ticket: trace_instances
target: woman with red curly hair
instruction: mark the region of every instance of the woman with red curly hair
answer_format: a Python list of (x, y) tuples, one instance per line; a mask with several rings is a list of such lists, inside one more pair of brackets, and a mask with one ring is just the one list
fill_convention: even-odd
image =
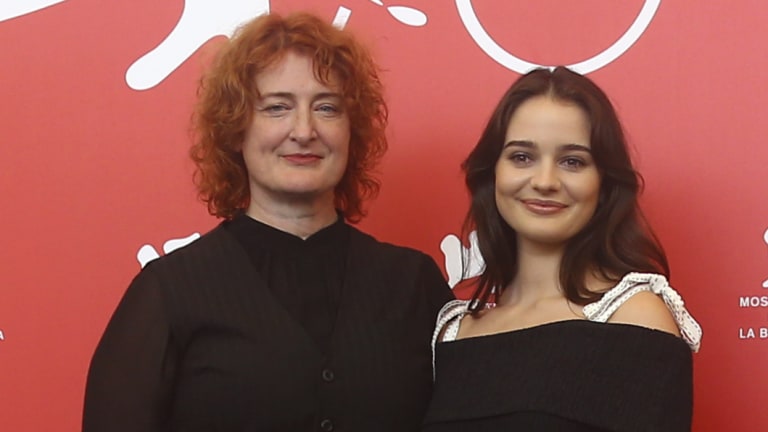
[(241, 28), (225, 47), (201, 84), (195, 121), (196, 137), (190, 154), (197, 165), (195, 184), (210, 213), (226, 221), (194, 243), (149, 264), (134, 280), (118, 307), (95, 352), (89, 372), (83, 422), (85, 431), (268, 431), (418, 431), (431, 393), (431, 354), (429, 340), (439, 308), (453, 297), (434, 261), (420, 252), (383, 243), (349, 225), (365, 216), (364, 202), (376, 196), (380, 185), (371, 172), (386, 150), (387, 111), (377, 68), (366, 49), (349, 34), (309, 14), (263, 15)]

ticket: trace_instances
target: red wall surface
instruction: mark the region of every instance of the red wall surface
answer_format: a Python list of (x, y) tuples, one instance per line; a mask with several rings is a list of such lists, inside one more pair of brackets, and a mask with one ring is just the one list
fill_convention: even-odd
[[(384, 73), (391, 113), (391, 147), (382, 168), (383, 191), (361, 226), (381, 239), (423, 249), (444, 266), (445, 274), (455, 280), (458, 249), (449, 235), (457, 233), (467, 204), (459, 164), (473, 145), (499, 96), (519, 74), (518, 64), (576, 64), (608, 92), (620, 113), (647, 185), (642, 204), (668, 252), (672, 268), (672, 282), (704, 329), (703, 349), (695, 357), (695, 431), (768, 431), (768, 414), (762, 400), (768, 384), (768, 168), (764, 121), (767, 80), (768, 3), (760, 1), (632, 0), (531, 1), (407, 0), (397, 3), (368, 0), (195, 0), (108, 2), (93, 0), (3, 0), (0, 4), (0, 332), (0, 431), (79, 431), (85, 376), (92, 351), (120, 296), (143, 261), (183, 242), (165, 242), (207, 231), (217, 223), (196, 200), (191, 183), (192, 166), (187, 157), (189, 120), (198, 78), (214, 52), (235, 25), (267, 9), (282, 12), (308, 8), (355, 31), (373, 47)], [(480, 27), (497, 48), (482, 40)]]

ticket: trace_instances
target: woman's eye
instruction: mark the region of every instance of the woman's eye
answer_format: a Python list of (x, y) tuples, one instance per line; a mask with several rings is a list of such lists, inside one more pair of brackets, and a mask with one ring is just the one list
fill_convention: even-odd
[(285, 104), (276, 103), (278, 104), (268, 104), (263, 106), (258, 109), (267, 115), (272, 116), (281, 116), (291, 109), (291, 107)]
[(566, 168), (573, 169), (578, 169), (582, 168), (586, 166), (586, 162), (583, 160), (579, 158), (573, 157), (568, 157), (563, 160), (562, 163)]
[(525, 153), (513, 153), (509, 156), (509, 160), (517, 164), (526, 164), (532, 161), (532, 157), (529, 155)]
[(282, 112), (288, 110), (288, 108), (286, 105), (278, 104), (272, 104), (274, 105), (269, 105), (264, 108), (264, 111), (275, 113)]
[(337, 114), (341, 111), (340, 110), (336, 105), (332, 104), (321, 104), (316, 107), (315, 110), (323, 114), (328, 115), (333, 115)]

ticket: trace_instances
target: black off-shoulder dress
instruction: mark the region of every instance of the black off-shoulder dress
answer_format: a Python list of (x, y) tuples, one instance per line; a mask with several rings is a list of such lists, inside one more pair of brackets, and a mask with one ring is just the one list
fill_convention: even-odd
[[(435, 384), (433, 397), (424, 422), (422, 432), (489, 432), (540, 431), (579, 432), (583, 431), (668, 432), (690, 431), (692, 415), (692, 349), (697, 350), (702, 331), (683, 306), (682, 301), (662, 276), (636, 273), (628, 276), (593, 307), (585, 308), (586, 320), (561, 321), (498, 334), (454, 340), (460, 318), (466, 311), (466, 302), (454, 301), (443, 309), (436, 333), (452, 321), (456, 326), (445, 333), (448, 340), (435, 344)], [(642, 290), (652, 290), (662, 296), (680, 325), (683, 339), (668, 333), (632, 325), (605, 323), (610, 315), (631, 295)], [(464, 309), (447, 317), (445, 311)]]

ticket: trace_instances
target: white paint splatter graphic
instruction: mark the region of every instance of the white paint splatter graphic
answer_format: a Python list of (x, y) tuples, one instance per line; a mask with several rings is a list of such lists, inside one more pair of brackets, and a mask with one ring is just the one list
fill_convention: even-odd
[(474, 231), (469, 234), (469, 249), (463, 246), (460, 239), (455, 234), (447, 234), (441, 242), (440, 247), (445, 259), (444, 263), (448, 279), (449, 286), (453, 288), (456, 284), (462, 280), (478, 276), (484, 271), (485, 264), (479, 250), (477, 242), (477, 233)]
[[(125, 77), (128, 86), (136, 90), (147, 90), (159, 84), (190, 57), (201, 46), (215, 36), (231, 36), (239, 26), (257, 16), (270, 11), (270, 0), (186, 0), (181, 18), (166, 38), (130, 66)], [(521, 74), (541, 65), (529, 62), (518, 57), (498, 45), (486, 31), (474, 11), (471, 0), (454, 0), (462, 22), (471, 37), (483, 51), (502, 66)], [(662, 0), (645, 0), (642, 9), (627, 31), (614, 44), (592, 58), (567, 66), (572, 69), (583, 74), (590, 73), (609, 64), (625, 53), (647, 29)], [(37, 11), (67, 0), (4, 0), (0, 5), (0, 22)], [(401, 5), (386, 6), (382, 0), (369, 0), (375, 4), (384, 8), (392, 17), (403, 24), (416, 27), (425, 25), (429, 19), (425, 13), (415, 8)], [(350, 18), (351, 10), (340, 5), (332, 24), (342, 29)]]
[[(766, 230), (763, 237), (764, 242), (768, 245), (768, 229), (766, 229)], [(762, 283), (762, 287), (764, 288), (768, 288), (768, 279), (767, 279)]]
[[(216, 1), (206, 0), (186, 0), (182, 16), (173, 30), (159, 45), (137, 60), (130, 66), (126, 74), (126, 82), (132, 89), (139, 90), (149, 89), (159, 84), (190, 57), (197, 49), (213, 37), (220, 36), (231, 37), (238, 27), (256, 17), (270, 12), (270, 0), (220, 0)], [(421, 26), (427, 23), (427, 15), (416, 9), (404, 6), (388, 6), (387, 11), (400, 22), (412, 26)], [(332, 22), (337, 28), (344, 28), (350, 17), (352, 10), (340, 5)], [(384, 6), (382, 2), (373, 2), (379, 5)]]
[(349, 19), (352, 11), (342, 6), (340, 6), (337, 11), (336, 15), (332, 21), (332, 25), (340, 29), (344, 28)]
[(414, 8), (400, 5), (396, 6), (385, 6), (382, 0), (369, 0), (373, 3), (386, 8), (390, 15), (400, 22), (407, 25), (417, 27), (425, 25), (427, 22), (427, 15), (423, 12)]
[[(200, 234), (196, 232), (186, 237), (169, 239), (163, 244), (163, 251), (165, 255), (175, 250), (185, 246), (200, 238)], [(160, 257), (160, 255), (152, 245), (146, 244), (141, 246), (137, 253), (137, 259), (142, 268), (151, 261)]]
[(185, 61), (201, 46), (213, 37), (223, 35), (228, 37), (232, 35), (238, 26), (262, 14), (268, 13), (270, 9), (269, 0), (216, 0), (186, 0), (182, 14), (176, 26), (160, 44), (132, 64), (126, 74), (126, 83), (135, 90), (144, 90), (154, 87), (167, 77)]
[(63, 2), (67, 0), (2, 0), (0, 3), (0, 22), (35, 12), (56, 4)]

